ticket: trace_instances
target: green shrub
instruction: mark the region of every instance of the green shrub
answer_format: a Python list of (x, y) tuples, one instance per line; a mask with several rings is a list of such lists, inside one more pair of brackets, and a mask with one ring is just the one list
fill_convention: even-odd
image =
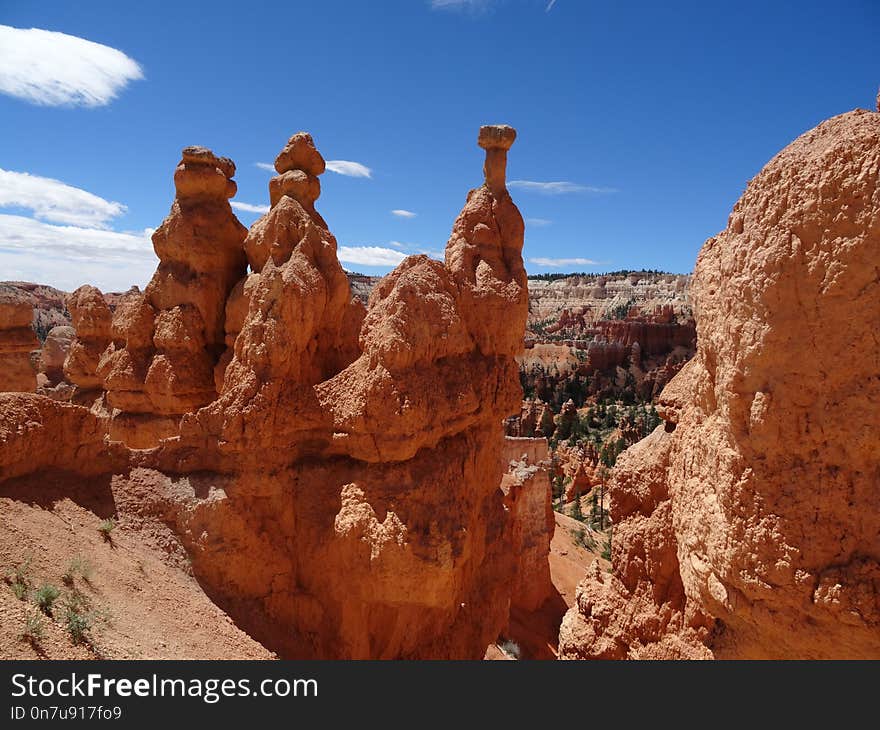
[(45, 634), (45, 623), (42, 614), (38, 611), (28, 610), (25, 616), (25, 626), (21, 636), (32, 643), (36, 643), (42, 640)]
[(25, 600), (30, 589), (31, 585), (30, 572), (33, 559), (33, 554), (27, 553), (21, 562), (17, 563), (13, 568), (12, 572), (5, 577), (6, 582), (10, 585), (15, 596), (20, 600)]
[(45, 583), (36, 590), (34, 597), (34, 601), (43, 613), (47, 615), (51, 615), (53, 604), (60, 594), (60, 590), (51, 584)]
[(106, 541), (111, 541), (112, 537), (112, 532), (116, 526), (115, 520), (111, 517), (103, 520), (98, 526), (98, 530)]
[(90, 609), (88, 599), (78, 591), (74, 591), (66, 598), (64, 609), (65, 609), (64, 618), (65, 627), (74, 644), (87, 643), (94, 621), (94, 616)]
[(69, 562), (65, 572), (62, 577), (62, 581), (67, 585), (72, 585), (77, 575), (87, 582), (91, 579), (92, 573), (92, 567), (89, 561), (81, 555), (76, 554)]

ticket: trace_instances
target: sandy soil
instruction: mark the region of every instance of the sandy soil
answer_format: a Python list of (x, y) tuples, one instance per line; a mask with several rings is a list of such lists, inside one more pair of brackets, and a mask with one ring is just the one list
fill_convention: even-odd
[[(0, 496), (0, 570), (7, 579), (0, 584), (0, 659), (66, 659), (89, 658), (127, 659), (267, 659), (274, 655), (237, 628), (223, 611), (213, 604), (193, 578), (146, 544), (139, 534), (122, 523), (114, 528), (108, 541), (97, 529), (103, 517), (65, 498), (46, 504), (29, 503)], [(65, 606), (74, 597), (82, 606), (79, 612), (91, 618), (93, 624), (85, 642), (76, 645), (66, 629)], [(42, 614), (33, 602), (35, 590), (47, 582), (61, 591), (49, 615)], [(22, 638), (28, 613), (41, 617), (43, 638), (35, 641)], [(18, 600), (13, 589), (15, 567), (26, 565), (28, 588), (26, 600)], [(73, 571), (73, 580), (65, 583), (64, 574), (75, 560), (81, 565)]]

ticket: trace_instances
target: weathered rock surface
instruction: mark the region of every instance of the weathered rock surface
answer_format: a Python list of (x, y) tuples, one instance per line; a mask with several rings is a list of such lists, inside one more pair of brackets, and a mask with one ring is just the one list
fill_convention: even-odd
[(151, 238), (160, 263), (144, 293), (125, 297), (114, 313), (111, 330), (112, 343), (101, 360), (98, 371), (115, 412), (110, 427), (111, 435), (138, 449), (155, 446), (161, 438), (176, 434), (180, 417), (216, 399), (214, 369), (225, 351), (224, 317), (227, 297), (235, 284), (244, 276), (246, 263), (242, 247), (246, 231), (233, 214), (227, 199), (235, 195), (234, 163), (201, 147), (186, 147), (174, 176), (176, 196), (169, 215)]
[(185, 544), (196, 576), (212, 597), (251, 635), (287, 657), (480, 657), (507, 623), (514, 559), (502, 492), (502, 421), (522, 400), (514, 357), (521, 348), (528, 302), (522, 257), (523, 220), (503, 185), (503, 155), (490, 139), (485, 185), (471, 192), (447, 244), (445, 265), (422, 256), (409, 257), (371, 292), (367, 311), (353, 294), (336, 257), (336, 241), (315, 209), (321, 165), (310, 137), (302, 133), (294, 136), (277, 161), (278, 176), (270, 182), (270, 211), (253, 225), (244, 244), (253, 273), (233, 289), (226, 304), (225, 337), (235, 343), (217, 401), (183, 417), (179, 437), (165, 440), (157, 450), (133, 455), (131, 476), (117, 481), (116, 500), (121, 509), (162, 515)]
[(511, 610), (536, 611), (553, 593), (549, 564), (550, 544), (555, 525), (551, 501), (550, 474), (550, 457), (546, 438), (516, 438), (506, 437), (504, 443), (503, 456), (509, 468), (502, 478), (501, 487), (509, 514), (511, 541), (511, 552), (516, 561), (510, 596)]
[(706, 242), (698, 258), (692, 287), (698, 337), (697, 354), (666, 387), (659, 403), (666, 424), (620, 457), (612, 490), (613, 575), (594, 572), (578, 587), (577, 606), (567, 613), (559, 636), (562, 657), (880, 658), (880, 512), (876, 509), (880, 445), (880, 354), (875, 337), (880, 325), (880, 183), (880, 113), (858, 110), (828, 120), (788, 145), (751, 181), (723, 232)]
[(102, 381), (98, 374), (100, 359), (111, 342), (112, 312), (105, 298), (97, 288), (85, 284), (67, 297), (66, 304), (71, 316), (75, 337), (71, 344), (64, 363), (65, 379), (76, 386), (71, 401), (91, 408), (98, 401), (103, 402), (104, 394)]
[(64, 364), (76, 332), (72, 326), (62, 325), (52, 328), (47, 335), (40, 352), (40, 372), (45, 375), (51, 385), (55, 385), (64, 379)]
[(40, 344), (32, 328), (33, 310), (29, 301), (13, 288), (2, 285), (0, 289), (0, 392), (12, 391), (27, 392), (34, 392), (37, 386), (36, 373), (31, 361), (31, 352), (39, 348)]

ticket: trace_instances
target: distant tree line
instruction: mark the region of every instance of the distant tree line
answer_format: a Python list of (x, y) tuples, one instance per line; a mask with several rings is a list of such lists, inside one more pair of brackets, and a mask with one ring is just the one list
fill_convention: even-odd
[(676, 276), (681, 275), (676, 273), (653, 269), (648, 269), (632, 270), (623, 269), (619, 270), (606, 272), (589, 272), (552, 273), (532, 274), (527, 275), (529, 280), (553, 281), (573, 277), (580, 277), (593, 279), (604, 276), (607, 277), (617, 277), (628, 276), (632, 274), (649, 275), (669, 275)]

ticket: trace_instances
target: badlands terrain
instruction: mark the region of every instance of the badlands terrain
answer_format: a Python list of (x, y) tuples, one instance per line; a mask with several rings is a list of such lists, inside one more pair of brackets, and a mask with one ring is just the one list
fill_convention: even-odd
[(749, 184), (722, 231), (703, 245), (692, 276), (642, 270), (527, 278), (522, 259), (524, 223), (505, 186), (506, 159), (517, 133), (504, 125), (481, 127), (477, 141), (486, 153), (483, 184), (469, 192), (440, 261), (412, 255), (382, 280), (344, 271), (336, 258), (336, 241), (317, 209), (324, 161), (309, 134), (296, 133), (279, 152), (269, 189), (270, 210), (247, 230), (232, 213), (235, 164), (202, 147), (186, 147), (174, 175), (176, 198), (152, 240), (160, 264), (146, 289), (109, 294), (88, 286), (69, 293), (21, 281), (0, 284), (0, 652), (3, 658), (764, 658), (880, 658), (880, 347), (880, 113), (858, 110), (825, 121), (784, 148)]

